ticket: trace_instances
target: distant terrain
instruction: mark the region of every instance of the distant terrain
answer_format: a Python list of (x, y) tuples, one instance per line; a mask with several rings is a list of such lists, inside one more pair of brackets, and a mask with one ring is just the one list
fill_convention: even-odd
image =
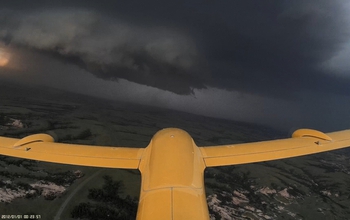
[[(143, 106), (100, 99), (47, 88), (24, 87), (23, 85), (0, 83), (0, 136), (20, 138), (34, 133), (49, 133), (59, 142), (111, 146), (146, 147), (152, 137), (158, 130), (168, 127), (177, 127), (186, 130), (193, 138), (198, 146), (214, 145), (250, 142), (288, 137), (288, 134), (260, 125), (217, 119), (164, 109)], [(349, 149), (277, 161), (206, 169), (205, 180), (208, 202), (212, 219), (350, 219), (350, 156)], [(140, 175), (138, 170), (105, 169), (55, 164), (0, 156), (0, 215), (27, 215), (40, 216), (42, 220), (61, 219), (70, 220), (82, 218), (89, 219), (135, 219), (140, 183)], [(92, 215), (82, 216), (84, 212)]]

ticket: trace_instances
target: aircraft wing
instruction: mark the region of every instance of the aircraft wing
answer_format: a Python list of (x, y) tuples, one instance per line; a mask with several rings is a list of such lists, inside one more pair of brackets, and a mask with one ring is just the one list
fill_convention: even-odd
[(142, 154), (144, 150), (143, 148), (112, 147), (96, 146), (72, 144), (54, 143), (54, 139), (50, 135), (44, 134), (37, 134), (35, 135), (31, 135), (21, 139), (0, 137), (0, 154), (10, 156), (28, 159), (67, 164), (88, 166), (112, 168), (138, 169)]
[(350, 130), (328, 133), (327, 134), (317, 131), (309, 129), (299, 129), (293, 133), (292, 138), (268, 141), (230, 145), (199, 147), (205, 163), (207, 167), (211, 167), (220, 166), (241, 164), (265, 161), (287, 158), (311, 154), (344, 148), (350, 146)]

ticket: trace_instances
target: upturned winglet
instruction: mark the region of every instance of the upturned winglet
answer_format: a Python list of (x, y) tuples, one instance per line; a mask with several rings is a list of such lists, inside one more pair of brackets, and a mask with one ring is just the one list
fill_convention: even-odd
[(326, 134), (322, 132), (316, 130), (310, 129), (297, 129), (292, 135), (293, 138), (302, 137), (312, 137), (324, 140), (331, 141), (332, 141), (332, 138)]
[(51, 136), (47, 134), (33, 134), (35, 135), (30, 135), (23, 138), (17, 141), (13, 146), (15, 148), (17, 148), (31, 143), (38, 142), (54, 142), (54, 138)]

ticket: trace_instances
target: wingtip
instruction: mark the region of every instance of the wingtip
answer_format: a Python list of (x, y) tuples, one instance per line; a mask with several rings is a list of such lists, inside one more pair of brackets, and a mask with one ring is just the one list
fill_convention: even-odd
[(312, 137), (324, 140), (331, 141), (332, 141), (332, 138), (326, 134), (320, 131), (315, 130), (311, 129), (297, 129), (292, 135), (293, 138), (302, 137)]
[(15, 148), (17, 148), (25, 145), (30, 143), (37, 142), (54, 142), (54, 138), (51, 136), (47, 134), (33, 134), (35, 135), (30, 135), (23, 138), (17, 141), (13, 146)]

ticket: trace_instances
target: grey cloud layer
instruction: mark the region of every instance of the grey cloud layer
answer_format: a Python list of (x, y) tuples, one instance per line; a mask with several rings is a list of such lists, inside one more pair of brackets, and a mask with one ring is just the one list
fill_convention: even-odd
[[(65, 1), (46, 3), (34, 0), (29, 3), (21, 0), (19, 4), (8, 2), (6, 6), (14, 10), (1, 25), (10, 24), (1, 29), (7, 31), (4, 40), (49, 52), (59, 58), (74, 63), (104, 79), (116, 79), (121, 78), (181, 94), (190, 94), (193, 89), (199, 89), (207, 86), (269, 96), (286, 98), (295, 97), (302, 90), (309, 90), (349, 95), (350, 76), (348, 63), (350, 39), (350, 8), (347, 0), (326, 0), (264, 1), (249, 0), (241, 1), (203, 2), (197, 0), (173, 2), (166, 2), (155, 0), (135, 2), (129, 1), (116, 2), (112, 1)], [(54, 12), (47, 8), (60, 8)]]
[[(15, 0), (1, 2), (1, 8), (9, 8), (0, 12), (0, 36), (5, 43), (11, 44), (7, 49), (21, 55), (16, 64), (22, 62), (24, 67), (18, 78), (28, 78), (39, 83), (100, 96), (178, 109), (206, 115), (264, 123), (277, 126), (297, 126), (318, 128), (322, 126), (336, 129), (349, 128), (350, 66), (350, 4), (348, 0), (308, 0), (278, 1), (260, 0), (201, 1), (197, 0), (177, 1), (163, 1), (155, 0), (141, 1), (77, 0), (46, 1), (40, 0)], [(97, 79), (82, 69), (87, 70), (104, 80)], [(185, 96), (176, 94), (190, 94), (193, 90), (196, 96)], [(117, 83), (110, 81), (123, 78), (133, 82), (121, 80)], [(63, 65), (67, 62), (76, 65)], [(6, 74), (13, 77), (17, 74)]]
[(151, 86), (181, 94), (190, 94), (194, 88), (204, 88), (202, 81), (204, 75), (200, 68), (199, 62), (201, 61), (194, 43), (188, 36), (170, 28), (160, 27), (139, 27), (135, 25), (131, 25), (115, 20), (111, 21), (97, 13), (87, 10), (46, 10), (23, 14), (10, 11), (2, 11), (0, 37), (9, 43), (45, 52), (63, 60), (74, 63), (101, 78), (115, 80), (122, 78), (145, 85)]
[[(219, 84), (234, 88), (248, 92), (252, 92), (268, 95), (278, 94), (284, 96), (288, 96), (301, 89), (324, 90), (334, 93), (345, 93), (350, 94), (350, 92), (338, 87), (338, 81), (332, 72), (320, 67), (323, 63), (332, 58), (349, 38), (349, 21), (346, 17), (347, 12), (340, 1), (297, 1), (282, 3), (270, 3), (263, 2), (252, 4), (257, 7), (247, 6), (250, 12), (244, 11), (236, 15), (227, 15), (226, 20), (234, 21), (234, 25), (228, 25), (219, 29), (227, 34), (218, 34), (218, 38), (223, 38), (219, 44), (215, 45), (215, 51), (210, 59), (216, 61), (218, 65), (213, 67), (215, 71), (219, 71), (226, 76)], [(344, 80), (349, 84), (349, 78)], [(327, 81), (327, 88), (323, 87)]]

